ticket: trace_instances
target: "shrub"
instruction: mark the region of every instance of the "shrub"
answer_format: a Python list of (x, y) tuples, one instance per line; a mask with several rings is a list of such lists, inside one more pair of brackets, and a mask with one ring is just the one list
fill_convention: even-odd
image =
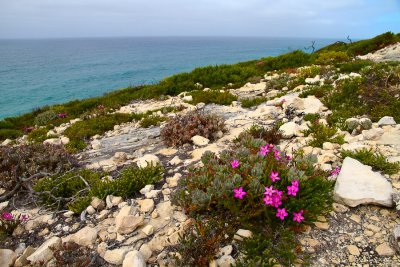
[(106, 262), (94, 251), (89, 248), (80, 246), (72, 242), (64, 242), (59, 250), (51, 246), (50, 249), (52, 250), (55, 261), (55, 266), (81, 267), (86, 267), (105, 266)]
[(330, 51), (326, 52), (318, 54), (318, 57), (315, 62), (316, 64), (325, 65), (332, 65), (338, 63), (345, 62), (350, 60), (350, 58), (346, 52), (336, 51)]
[(70, 153), (76, 153), (86, 148), (87, 146), (86, 142), (82, 140), (73, 139), (72, 141), (71, 139), (69, 143), (65, 145), (65, 149)]
[[(192, 217), (199, 216), (218, 216), (224, 221), (232, 219), (240, 226), (258, 233), (268, 231), (274, 234), (263, 237), (277, 236), (272, 241), (275, 247), (283, 237), (280, 233), (282, 228), (299, 227), (305, 222), (309, 223), (315, 221), (319, 215), (327, 213), (331, 209), (333, 182), (327, 180), (327, 173), (315, 168), (311, 159), (298, 154), (292, 158), (288, 157), (276, 147), (266, 144), (261, 139), (243, 140), (235, 151), (226, 151), (221, 153), (219, 158), (210, 152), (206, 152), (202, 158), (203, 167), (195, 169), (190, 169), (188, 175), (180, 179), (178, 188), (172, 196), (173, 204), (182, 206)], [(275, 257), (279, 264), (284, 264), (284, 257)]]
[(320, 86), (321, 85), (314, 85), (306, 87), (299, 96), (299, 97), (303, 98), (307, 98), (308, 96), (313, 95), (318, 98), (321, 98), (328, 94), (333, 90), (333, 86), (328, 84)]
[(320, 114), (316, 113), (307, 113), (309, 114), (305, 114), (303, 119), (306, 121), (314, 122), (315, 121), (319, 119), (320, 119)]
[(34, 121), (35, 125), (42, 126), (47, 125), (49, 122), (58, 118), (57, 113), (53, 110), (47, 110), (37, 115)]
[(370, 166), (376, 171), (381, 171), (387, 174), (395, 174), (400, 171), (400, 162), (392, 163), (388, 162), (387, 158), (382, 154), (378, 152), (374, 153), (372, 150), (368, 149), (362, 149), (360, 150), (354, 151), (342, 150), (341, 153), (342, 158), (349, 157), (356, 159), (362, 163)]
[(299, 50), (294, 51), (280, 56), (264, 58), (257, 64), (258, 68), (265, 72), (270, 71), (277, 70), (281, 70), (290, 68), (294, 68), (303, 66), (308, 65), (311, 63), (312, 59), (312, 55), (311, 55)]
[(0, 140), (13, 139), (17, 138), (22, 135), (23, 132), (19, 130), (11, 129), (0, 129)]
[(213, 103), (221, 105), (230, 105), (232, 102), (237, 100), (237, 97), (226, 91), (222, 92), (214, 90), (211, 90), (207, 91), (194, 91), (189, 94), (193, 97), (193, 101), (190, 101), (191, 104), (197, 104), (201, 102), (207, 104)]
[(27, 137), (27, 140), (32, 143), (42, 143), (47, 139), (57, 137), (52, 135), (48, 136), (47, 135), (49, 128), (45, 127), (43, 128), (36, 129), (29, 133)]
[(140, 126), (144, 128), (149, 128), (151, 126), (155, 126), (160, 125), (160, 123), (166, 120), (166, 119), (167, 118), (156, 115), (152, 115), (144, 118), (140, 121)]
[(314, 147), (318, 147), (322, 148), (323, 144), (323, 143), (328, 142), (342, 144), (344, 144), (344, 137), (343, 135), (339, 135), (335, 136), (338, 130), (334, 127), (325, 126), (325, 125), (321, 123), (320, 124), (318, 120), (311, 121), (309, 125), (309, 129), (303, 131), (304, 135), (307, 136), (312, 135), (313, 139), (307, 144)]
[(278, 122), (277, 124), (269, 128), (265, 128), (256, 124), (254, 124), (248, 129), (240, 134), (234, 141), (238, 143), (247, 138), (252, 138), (261, 139), (265, 141), (266, 143), (271, 144), (277, 145), (280, 141), (282, 138), (282, 133), (279, 129), (280, 125)]
[(314, 65), (310, 66), (304, 67), (299, 68), (298, 73), (298, 74), (297, 78), (303, 81), (307, 78), (313, 78), (317, 75), (319, 75), (321, 71), (321, 67), (319, 66)]
[(5, 212), (3, 212), (0, 217), (0, 237), (4, 235), (6, 235), (11, 236), (14, 231), (20, 224), (24, 223), (28, 220), (28, 216), (20, 214), (19, 216), (16, 216), (11, 213)]
[(282, 90), (282, 88), (288, 86), (288, 82), (291, 80), (289, 74), (284, 73), (280, 75), (279, 78), (276, 78), (269, 80), (266, 81), (266, 91), (275, 90)]
[(267, 101), (267, 98), (265, 97), (253, 97), (249, 98), (245, 98), (241, 100), (241, 106), (245, 108), (249, 108), (251, 107), (260, 105), (262, 103)]
[(127, 197), (132, 197), (142, 188), (148, 184), (153, 184), (158, 182), (162, 179), (163, 169), (160, 165), (155, 166), (149, 165), (148, 167), (139, 169), (140, 168), (128, 167), (122, 170), (119, 176), (113, 180), (102, 179), (106, 174), (102, 172), (96, 172), (89, 170), (78, 170), (69, 172), (59, 175), (43, 178), (34, 185), (34, 189), (43, 203), (59, 208), (67, 206), (72, 211), (79, 213), (83, 210), (90, 204), (92, 197), (96, 197), (103, 199), (108, 195)]
[(372, 61), (364, 60), (359, 60), (359, 59), (354, 61), (342, 63), (337, 65), (340, 69), (340, 71), (345, 73), (358, 72), (362, 69), (368, 66), (373, 65), (373, 63)]
[(184, 115), (178, 115), (174, 118), (169, 121), (161, 130), (161, 137), (167, 146), (179, 146), (191, 142), (191, 138), (196, 135), (199, 135), (212, 140), (214, 139), (214, 134), (220, 131), (224, 131), (225, 125), (222, 118), (214, 115), (206, 115), (199, 112), (191, 112)]
[(0, 197), (0, 201), (4, 198), (12, 197), (26, 183), (34, 182), (34, 180), (49, 174), (61, 173), (66, 171), (77, 165), (75, 159), (66, 152), (63, 148), (64, 147), (39, 144), (35, 144), (31, 145), (24, 145), (16, 147), (0, 147), (0, 187), (4, 188), (9, 192)]

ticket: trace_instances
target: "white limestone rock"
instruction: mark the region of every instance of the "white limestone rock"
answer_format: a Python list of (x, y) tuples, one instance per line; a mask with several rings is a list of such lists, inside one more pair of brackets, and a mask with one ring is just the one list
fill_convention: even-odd
[(9, 249), (0, 249), (0, 266), (3, 267), (9, 267), (13, 266), (16, 259), (16, 253), (13, 251)]
[(278, 129), (281, 131), (282, 131), (282, 135), (283, 137), (288, 139), (294, 136), (299, 130), (299, 125), (294, 122), (288, 122), (284, 124)]
[(378, 122), (378, 126), (391, 125), (396, 125), (396, 123), (393, 117), (387, 116), (385, 116), (381, 118)]
[(210, 140), (202, 136), (196, 135), (197, 136), (193, 136), (191, 139), (194, 145), (199, 146), (206, 146), (210, 141)]
[(137, 159), (137, 162), (136, 162), (139, 168), (145, 168), (150, 164), (152, 164), (154, 166), (158, 164), (160, 164), (160, 159), (155, 155), (151, 154), (147, 154)]
[(393, 189), (391, 184), (380, 174), (376, 172), (373, 172), (371, 167), (363, 164), (356, 160), (349, 157), (346, 157), (343, 162), (341, 171), (337, 178), (334, 190), (334, 201), (345, 204), (351, 207), (355, 207), (361, 204), (373, 204), (391, 207), (393, 204), (392, 197)]
[(127, 253), (123, 261), (122, 267), (146, 267), (146, 262), (144, 259), (144, 258), (140, 251), (134, 250)]
[(46, 241), (31, 255), (26, 259), (33, 264), (40, 264), (47, 263), (52, 257), (53, 259), (53, 251), (49, 248), (52, 247), (58, 249), (61, 247), (61, 238), (54, 236)]

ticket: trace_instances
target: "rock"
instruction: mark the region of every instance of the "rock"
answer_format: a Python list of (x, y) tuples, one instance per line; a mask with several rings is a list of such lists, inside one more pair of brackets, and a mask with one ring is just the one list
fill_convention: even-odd
[(314, 96), (308, 96), (308, 97), (304, 99), (304, 111), (303, 109), (304, 114), (308, 114), (319, 113), (327, 109), (319, 99)]
[(392, 198), (393, 189), (391, 185), (381, 174), (372, 171), (370, 166), (364, 165), (358, 161), (349, 157), (345, 157), (341, 170), (341, 171), (337, 178), (334, 190), (334, 201), (345, 204), (351, 207), (355, 207), (361, 204), (373, 204), (391, 207), (393, 203)]
[(154, 185), (147, 185), (139, 191), (141, 192), (140, 193), (144, 195), (154, 189)]
[(152, 252), (150, 248), (147, 244), (143, 244), (140, 248), (140, 250), (139, 250), (141, 253), (143, 257), (146, 262), (148, 261), (152, 254)]
[(350, 132), (350, 134), (353, 130), (357, 128), (359, 124), (359, 120), (355, 118), (350, 118), (346, 120), (345, 123), (347, 127), (347, 128)]
[(146, 267), (146, 262), (144, 259), (144, 258), (140, 252), (136, 250), (134, 250), (127, 253), (123, 261), (122, 267)]
[(172, 177), (167, 178), (166, 180), (169, 187), (176, 187), (178, 184), (179, 179), (183, 176), (179, 173), (174, 173), (176, 174)]
[(360, 252), (357, 246), (353, 245), (349, 245), (348, 247), (347, 245), (347, 249), (350, 254), (354, 256), (359, 256), (360, 254)]
[(339, 149), (340, 147), (340, 145), (338, 144), (334, 144), (329, 142), (325, 142), (324, 144), (323, 142), (323, 149), (326, 150), (332, 150)]
[(252, 237), (252, 232), (250, 230), (240, 229), (239, 229), (234, 236), (234, 239), (237, 240), (242, 241), (244, 237), (245, 238), (249, 238)]
[(230, 255), (231, 255), (231, 254), (233, 250), (233, 246), (232, 245), (228, 245), (220, 249), (217, 255), (217, 256)]
[(124, 152), (117, 152), (114, 154), (113, 161), (116, 163), (125, 163), (123, 162), (127, 161), (128, 157), (126, 153)]
[(391, 125), (396, 125), (396, 123), (393, 117), (387, 116), (385, 116), (381, 118), (378, 122), (378, 126)]
[(68, 137), (62, 136), (60, 139), (62, 144), (65, 145), (69, 144), (70, 140)]
[(192, 102), (193, 101), (193, 97), (190, 95), (186, 95), (188, 96), (184, 96), (182, 99), (183, 101), (188, 102)]
[(54, 236), (43, 243), (33, 254), (28, 257), (27, 256), (27, 260), (33, 264), (37, 264), (42, 265), (40, 264), (47, 263), (53, 256), (53, 251), (49, 248), (51, 247), (57, 249), (61, 248), (61, 238)]
[(97, 210), (99, 211), (104, 209), (105, 207), (105, 202), (102, 200), (96, 197), (94, 197), (91, 202), (91, 206)]
[(329, 223), (325, 222), (314, 222), (314, 225), (318, 228), (322, 230), (328, 230), (329, 228)]
[(235, 262), (236, 261), (232, 258), (233, 257), (229, 255), (225, 255), (223, 256), (219, 259), (217, 259), (217, 265), (220, 267), (227, 267), (234, 266)]
[(279, 130), (283, 132), (282, 133), (283, 137), (288, 139), (294, 136), (299, 130), (299, 125), (294, 122), (288, 122), (280, 126)]
[(147, 154), (137, 159), (137, 164), (139, 168), (146, 168), (148, 165), (149, 164), (154, 166), (161, 163), (158, 157), (152, 154)]
[(15, 252), (9, 249), (0, 249), (0, 266), (3, 267), (11, 267), (13, 266), (15, 261), (16, 261), (16, 256)]
[(92, 215), (96, 213), (96, 210), (90, 205), (86, 208), (86, 212), (90, 215)]
[(161, 191), (162, 190), (151, 190), (151, 191), (146, 193), (145, 196), (147, 198), (157, 198), (159, 194)]
[(182, 161), (179, 157), (180, 156), (175, 156), (174, 158), (169, 161), (169, 165), (170, 164), (173, 166), (179, 165)]
[(142, 225), (144, 220), (144, 216), (134, 216), (133, 214), (134, 210), (132, 206), (124, 206), (116, 217), (115, 221), (116, 225), (116, 229), (119, 234), (127, 234), (132, 232)]
[(3, 141), (1, 145), (3, 146), (7, 146), (11, 144), (12, 142), (13, 141), (9, 139), (5, 139), (7, 140)]
[(196, 135), (197, 136), (193, 136), (191, 139), (194, 145), (199, 146), (206, 146), (210, 141), (210, 140), (202, 136)]
[(142, 200), (137, 200), (137, 201), (140, 206), (141, 213), (142, 212), (144, 213), (148, 212), (152, 212), (154, 208), (154, 203), (153, 199), (146, 199)]
[(145, 227), (141, 229), (142, 232), (148, 236), (153, 234), (154, 232), (154, 227), (151, 225), (146, 225)]
[(362, 131), (362, 135), (364, 139), (365, 140), (376, 140), (380, 138), (384, 133), (384, 130), (380, 128), (373, 128), (369, 130), (364, 130)]
[(45, 144), (54, 145), (61, 146), (62, 144), (61, 140), (58, 138), (49, 138), (51, 139), (47, 139), (42, 143)]
[(372, 121), (368, 118), (362, 118), (359, 120), (360, 126), (361, 124), (362, 129), (367, 130), (371, 129), (372, 127)]
[(89, 247), (93, 245), (96, 242), (98, 231), (96, 228), (91, 228), (93, 227), (86, 226), (71, 236), (71, 241), (81, 246), (84, 246)]
[[(33, 247), (29, 246), (24, 250), (24, 251), (22, 255), (15, 261), (14, 267), (18, 267), (27, 266), (29, 263), (27, 259), (27, 258), (35, 252), (35, 249)], [(1, 256), (0, 258), (0, 263), (1, 261)], [(0, 264), (0, 266), (4, 266), (2, 265)]]
[(318, 163), (322, 164), (325, 163), (329, 162), (333, 162), (337, 161), (338, 157), (334, 154), (330, 153), (326, 153), (317, 157), (318, 159)]
[(160, 154), (164, 156), (171, 156), (177, 153), (178, 151), (177, 149), (169, 148), (163, 148), (165, 149), (161, 149), (161, 150), (157, 152)]
[(93, 140), (91, 143), (92, 149), (97, 150), (101, 149), (102, 146), (100, 141), (96, 140)]
[(345, 213), (349, 211), (349, 208), (341, 204), (337, 203), (333, 203), (333, 210), (338, 213)]
[(296, 110), (303, 110), (304, 108), (304, 100), (298, 97), (293, 97), (295, 98), (291, 98), (286, 101), (283, 106), (286, 107), (290, 107)]
[(122, 264), (127, 253), (129, 252), (130, 248), (124, 247), (122, 248), (120, 248), (112, 250), (106, 250), (103, 257), (104, 260), (111, 264), (120, 265)]
[(74, 212), (72, 211), (68, 211), (63, 214), (63, 216), (67, 218), (69, 218), (73, 216), (74, 214)]
[(395, 251), (386, 243), (384, 243), (380, 245), (374, 250), (378, 253), (379, 256), (391, 256), (395, 255)]
[(0, 205), (0, 212), (8, 206), (9, 202), (10, 201), (4, 201), (6, 202), (1, 202)]

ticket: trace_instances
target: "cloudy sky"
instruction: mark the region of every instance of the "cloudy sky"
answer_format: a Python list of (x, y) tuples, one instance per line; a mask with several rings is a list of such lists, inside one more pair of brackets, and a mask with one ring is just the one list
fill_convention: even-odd
[(400, 32), (400, 0), (0, 0), (0, 38), (96, 37), (129, 36), (257, 36), (290, 37), (321, 37), (344, 38), (348, 35), (354, 38), (364, 38), (373, 36), (387, 31)]

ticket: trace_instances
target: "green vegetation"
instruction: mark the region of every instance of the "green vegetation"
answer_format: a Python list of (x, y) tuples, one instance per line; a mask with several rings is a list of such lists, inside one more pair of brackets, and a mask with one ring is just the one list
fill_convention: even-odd
[(207, 104), (213, 103), (221, 105), (230, 105), (232, 102), (237, 100), (237, 97), (226, 91), (222, 92), (215, 90), (204, 91), (200, 91), (196, 90), (197, 91), (193, 91), (189, 94), (193, 97), (193, 100), (189, 102), (192, 104), (204, 103)]
[(309, 129), (308, 129), (304, 131), (303, 132), (306, 137), (310, 135), (312, 136), (312, 140), (307, 144), (314, 147), (318, 147), (322, 148), (323, 144), (323, 143), (328, 142), (340, 144), (344, 144), (344, 136), (342, 135), (336, 135), (337, 131), (338, 130), (334, 127), (330, 127), (325, 125), (317, 120), (313, 120), (315, 121), (311, 121), (309, 125)]
[(312, 85), (305, 88), (299, 96), (299, 97), (303, 98), (307, 98), (308, 96), (313, 95), (318, 98), (321, 98), (333, 91), (333, 86), (329, 84), (326, 84), (321, 86), (319, 85)]
[(178, 146), (182, 145), (186, 143), (190, 143), (193, 136), (198, 135), (202, 136), (211, 140), (215, 140), (215, 136), (219, 131), (223, 132), (225, 129), (225, 125), (223, 119), (217, 116), (213, 115), (206, 115), (202, 113), (198, 112), (191, 112), (184, 115), (179, 115), (169, 121), (164, 127), (161, 131), (161, 137), (167, 146)]
[(260, 105), (262, 103), (266, 102), (268, 99), (265, 97), (250, 97), (252, 98), (247, 98), (241, 99), (241, 106), (245, 108), (249, 108), (251, 107)]
[(34, 121), (35, 125), (42, 126), (46, 125), (51, 121), (57, 119), (58, 117), (56, 112), (52, 110), (48, 110), (41, 113), (36, 116)]
[(303, 119), (306, 121), (314, 122), (315, 121), (320, 119), (320, 114), (316, 113), (307, 113), (309, 114), (305, 114)]
[(363, 149), (355, 151), (342, 150), (341, 153), (342, 158), (349, 157), (356, 159), (362, 163), (370, 166), (376, 171), (381, 171), (387, 174), (397, 174), (400, 170), (400, 162), (392, 163), (388, 162), (387, 158), (382, 154), (378, 152), (374, 152), (370, 149)]
[(295, 68), (308, 65), (312, 63), (313, 59), (313, 55), (311, 55), (299, 50), (298, 50), (282, 55), (275, 57), (268, 57), (260, 60), (257, 64), (263, 72), (266, 72), (276, 70), (282, 70), (291, 68)]
[(152, 115), (144, 118), (140, 121), (140, 126), (144, 128), (149, 128), (151, 126), (155, 126), (160, 125), (160, 123), (166, 120), (166, 118), (161, 116), (156, 115)]
[(315, 62), (316, 64), (325, 65), (330, 65), (338, 63), (345, 62), (350, 60), (350, 58), (346, 52), (336, 51), (329, 51), (325, 52), (318, 54), (318, 57)]
[(240, 144), (241, 140), (245, 140), (250, 138), (261, 139), (265, 141), (266, 143), (271, 144), (275, 144), (275, 145), (279, 144), (279, 143), (282, 138), (282, 134), (279, 128), (281, 125), (281, 123), (278, 123), (269, 128), (265, 128), (262, 126), (255, 124), (254, 124), (248, 129), (240, 134), (239, 135), (239, 136), (233, 141)]
[(39, 196), (42, 202), (48, 205), (60, 208), (67, 206), (74, 212), (79, 213), (83, 210), (90, 204), (92, 197), (96, 197), (103, 199), (108, 195), (127, 197), (133, 197), (142, 188), (148, 184), (153, 184), (162, 181), (163, 169), (160, 165), (154, 166), (150, 165), (141, 169), (133, 167), (128, 167), (122, 170), (117, 178), (113, 180), (103, 179), (106, 173), (96, 172), (89, 170), (79, 170), (68, 172), (58, 175), (44, 178), (38, 181), (34, 186), (34, 190)]
[(47, 139), (56, 137), (55, 135), (51, 135), (47, 136), (49, 129), (48, 127), (42, 127), (44, 128), (40, 128), (32, 130), (27, 136), (27, 140), (31, 143), (42, 143)]
[(365, 60), (361, 60), (357, 59), (357, 60), (349, 62), (341, 63), (342, 64), (337, 64), (337, 67), (339, 67), (341, 72), (345, 73), (358, 72), (362, 69), (366, 67), (375, 64), (371, 61)]
[[(294, 249), (298, 244), (294, 236), (293, 229), (301, 229), (304, 223), (311, 223), (317, 220), (318, 216), (329, 212), (331, 208), (333, 183), (327, 179), (328, 174), (314, 167), (312, 159), (298, 154), (291, 159), (276, 147), (267, 144), (262, 140), (249, 137), (240, 141), (232, 150), (222, 152), (219, 157), (210, 152), (206, 152), (202, 158), (203, 167), (189, 170), (188, 174), (180, 179), (178, 188), (172, 196), (173, 203), (183, 207), (194, 220), (209, 221), (217, 217), (224, 233), (216, 233), (216, 237), (208, 240), (209, 248), (213, 248), (214, 242), (221, 242), (220, 236), (227, 236), (233, 239), (232, 229), (250, 229), (255, 237), (239, 244), (239, 250), (243, 251), (245, 255), (243, 266), (251, 266), (252, 261), (257, 260), (289, 266), (293, 260), (301, 256)], [(207, 258), (210, 249), (205, 249), (184, 257), (199, 258)], [(289, 191), (288, 187), (299, 189), (293, 196)], [(298, 212), (302, 215), (297, 222), (293, 220)], [(274, 180), (278, 174), (279, 180)], [(260, 238), (266, 241), (260, 243)], [(290, 240), (292, 244), (285, 244)]]

